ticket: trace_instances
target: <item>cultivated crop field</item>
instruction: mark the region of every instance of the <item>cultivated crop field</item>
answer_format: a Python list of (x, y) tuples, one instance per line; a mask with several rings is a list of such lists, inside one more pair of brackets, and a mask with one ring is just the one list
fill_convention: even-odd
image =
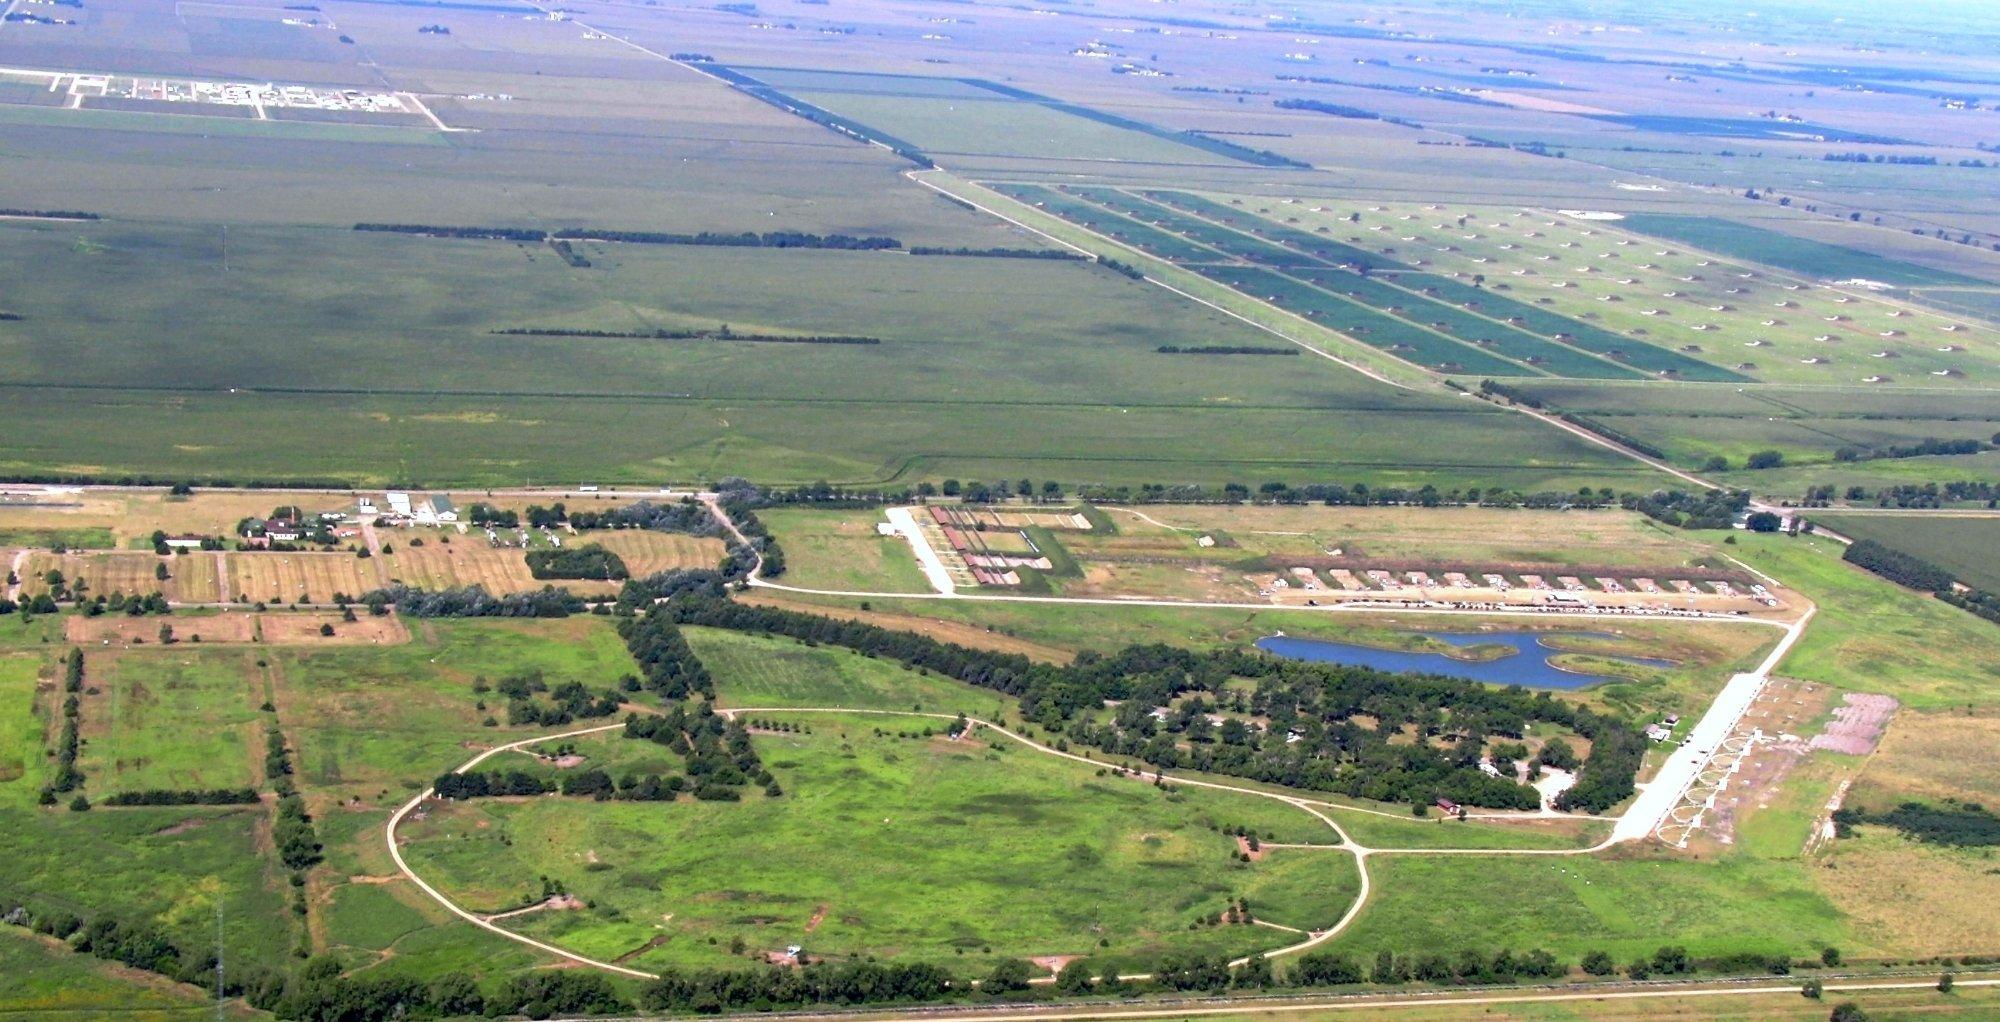
[(1853, 539), (1870, 539), (1947, 569), (1968, 586), (2000, 592), (2000, 517), (1921, 517), (1891, 514), (1862, 513), (1814, 516), (1836, 532)]
[[(90, 282), (102, 315), (87, 324), (37, 301), (23, 279), (20, 321), (0, 322), (0, 360), (19, 412), (48, 426), (0, 456), (0, 469), (92, 464), (98, 469), (388, 481), (387, 465), (432, 484), (523, 482), (588, 475), (606, 482), (704, 481), (725, 469), (770, 482), (862, 482), (1026, 474), (1084, 481), (1221, 481), (1280, 475), (1392, 481), (1430, 464), (1477, 480), (1533, 488), (1650, 475), (1538, 424), (1438, 396), (1385, 389), (1324, 360), (1201, 359), (1158, 354), (1159, 345), (1261, 344), (1262, 333), (1086, 263), (1019, 259), (907, 258), (895, 253), (583, 244), (593, 266), (569, 268), (544, 247), (315, 228), (238, 227), (229, 233), (230, 266), (260, 281), (257, 289), (207, 296), (200, 310), (171, 309), (222, 256), (210, 232), (169, 223), (74, 224), (0, 224), (0, 245), (50, 272)], [(630, 333), (722, 327), (738, 331), (869, 336), (881, 344), (800, 344), (495, 333), (517, 329)], [(172, 430), (132, 431), (86, 421), (68, 386), (166, 414)], [(316, 444), (275, 424), (290, 416), (351, 426), (343, 445)], [(1391, 420), (1412, 431), (1461, 439), (1431, 454), (1413, 451), (1376, 427)], [(411, 336), (426, 340), (421, 358), (401, 358), (391, 349)], [(392, 383), (368, 368), (386, 357), (402, 367)], [(932, 313), (941, 299), (956, 310), (948, 331)], [(321, 275), (340, 276), (351, 290), (326, 294)], [(1014, 314), (1029, 299), (1043, 312), (1029, 323)], [(152, 338), (109, 351), (110, 336)], [(76, 357), (53, 362), (33, 354), (54, 348)], [(954, 382), (969, 373), (983, 381), (971, 392)]]
[[(1635, 344), (1688, 356), (1743, 379), (1781, 383), (1993, 388), (2000, 380), (2000, 328), (1971, 317), (1947, 315), (1847, 280), (1869, 276), (1867, 266), (1826, 267), (1771, 253), (1762, 264), (1753, 256), (1770, 248), (1729, 244), (1705, 250), (1701, 242), (1735, 235), (1695, 231), (1664, 241), (1652, 236), (1658, 222), (1473, 205), (1286, 200), (1217, 195), (1241, 225), (1269, 235), (1289, 231), (1307, 240), (1321, 237), (1394, 260), (1422, 273), (1386, 275), (1387, 285), (1422, 295), (1430, 288), (1452, 305), (1470, 301), (1517, 316), (1512, 306), (1524, 304), (1568, 319), (1567, 334), (1602, 329)], [(1682, 369), (1674, 375), (1689, 379), (1723, 379)], [(1559, 371), (1556, 375), (1602, 375)]]

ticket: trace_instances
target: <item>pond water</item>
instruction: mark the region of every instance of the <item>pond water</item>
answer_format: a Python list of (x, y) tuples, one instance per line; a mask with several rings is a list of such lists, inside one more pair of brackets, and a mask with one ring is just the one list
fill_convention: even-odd
[[(1425, 636), (1459, 648), (1493, 644), (1509, 646), (1514, 651), (1492, 660), (1460, 660), (1438, 652), (1416, 652), (1376, 648), (1344, 642), (1279, 635), (1267, 636), (1254, 643), (1258, 648), (1281, 657), (1397, 671), (1427, 672), (1496, 684), (1549, 689), (1576, 689), (1615, 679), (1608, 676), (1564, 670), (1550, 663), (1548, 658), (1561, 651), (1544, 641), (1571, 638), (1611, 638), (1603, 632), (1576, 632), (1491, 631), (1466, 633), (1426, 632)], [(1620, 656), (1606, 658), (1651, 667), (1671, 667), (1674, 661), (1655, 658)]]

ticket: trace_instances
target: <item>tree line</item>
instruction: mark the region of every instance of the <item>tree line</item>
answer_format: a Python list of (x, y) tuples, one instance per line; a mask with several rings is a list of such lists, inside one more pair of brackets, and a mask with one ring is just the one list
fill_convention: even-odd
[(688, 233), (569, 228), (551, 232), (533, 228), (483, 225), (444, 225), (364, 222), (353, 225), (356, 231), (407, 234), (446, 238), (510, 241), (528, 243), (590, 241), (666, 245), (857, 250), (868, 251), (902, 248), (900, 240), (886, 236), (859, 236), (840, 233), (824, 235), (800, 231), (732, 232), (707, 231)]
[(105, 799), (102, 804), (110, 806), (176, 806), (199, 805), (245, 805), (260, 802), (260, 796), (255, 788), (246, 786), (237, 788), (193, 789), (150, 789), (120, 792)]
[(1241, 345), (1232, 346), (1226, 345), (1191, 346), (1162, 345), (1156, 348), (1156, 353), (1171, 354), (1214, 355), (1249, 355), (1296, 356), (1300, 354), (1300, 349), (1292, 347)]
[[(76, 765), (80, 747), (80, 701), (84, 680), (84, 654), (80, 648), (72, 647), (66, 655), (64, 662), (62, 721), (55, 751), (55, 772), (48, 785), (43, 788), (40, 795), (41, 805), (55, 805), (58, 795), (75, 791), (83, 785), (85, 778)], [(72, 803), (72, 808), (88, 808), (87, 798), (79, 793)]]
[(1056, 260), (1061, 261), (1087, 261), (1089, 257), (1061, 249), (997, 248), (914, 246), (907, 250), (912, 255)]
[(569, 328), (509, 328), (490, 331), (496, 335), (624, 339), (703, 340), (834, 345), (880, 345), (881, 338), (859, 335), (794, 335), (735, 332), (725, 325), (717, 329), (629, 331)]

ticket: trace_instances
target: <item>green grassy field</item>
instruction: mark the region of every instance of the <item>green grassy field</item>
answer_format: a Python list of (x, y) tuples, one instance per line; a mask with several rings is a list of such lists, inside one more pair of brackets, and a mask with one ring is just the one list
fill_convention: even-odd
[(1738, 259), (1779, 267), (1808, 277), (1831, 280), (1862, 278), (1894, 285), (1983, 285), (1985, 281), (1879, 256), (1856, 249), (1823, 243), (1731, 220), (1657, 214), (1638, 214), (1627, 217), (1622, 225), (1637, 231), (1689, 244)]
[(1993, 705), (2000, 672), (2000, 629), (1931, 597), (1906, 590), (1840, 560), (1841, 546), (1823, 538), (1743, 535), (1737, 556), (1812, 598), (1819, 608), (1817, 617), (1777, 673), (1855, 691), (1887, 693), (1915, 709)]
[(715, 679), (719, 704), (728, 707), (833, 707), (989, 715), (1012, 701), (1008, 697), (944, 678), (908, 670), (889, 661), (859, 657), (835, 647), (811, 647), (790, 638), (770, 638), (716, 629), (688, 628), (684, 632), (692, 648)]
[[(895, 736), (897, 726), (942, 728), (938, 721), (807, 715), (808, 734), (760, 736), (762, 755), (786, 789), (783, 797), (734, 803), (592, 804), (554, 798), (445, 807), (409, 829), (408, 854), (424, 873), (466, 903), (490, 910), (518, 904), (521, 885), (541, 873), (558, 877), (597, 908), (529, 917), (532, 930), (588, 953), (615, 957), (666, 937), (628, 961), (638, 967), (721, 962), (735, 939), (756, 953), (802, 942), (820, 956), (876, 954), (977, 964), (1000, 955), (1079, 954), (1133, 964), (1185, 945), (1238, 953), (1282, 943), (1282, 934), (1254, 927), (1187, 928), (1235, 894), (1286, 901), (1309, 863), (1260, 882), (1260, 867), (1231, 861), (1231, 840), (1210, 828), (1243, 824), (1274, 833), (1294, 833), (1311, 817), (1273, 801), (1182, 789), (1166, 796), (1141, 781), (1112, 779), (1019, 746)], [(1318, 907), (1331, 908), (1348, 879), (1315, 891)], [(1348, 862), (1323, 865), (1331, 878)]]
[[(213, 1017), (213, 1006), (199, 990), (107, 964), (70, 950), (49, 939), (16, 926), (0, 927), (0, 1003), (9, 1014), (70, 1022), (163, 1022), (183, 1019), (191, 1021)], [(230, 1011), (229, 1017), (240, 1017), (240, 1012)]]
[(1815, 514), (1814, 521), (1821, 521), (1843, 536), (1856, 539), (1871, 539), (1949, 570), (1968, 586), (2000, 592), (2000, 518), (1955, 518), (1886, 514), (1847, 513)]
[(1339, 948), (1364, 956), (1383, 948), (1405, 953), (1544, 948), (1566, 958), (1604, 949), (1622, 964), (1667, 944), (1683, 945), (1695, 956), (1745, 952), (1810, 956), (1829, 943), (1857, 953), (1868, 946), (1867, 934), (1853, 933), (1800, 867), (1739, 855), (1706, 861), (1617, 857), (1393, 856), (1370, 859), (1370, 870), (1379, 891), (1355, 926), (1336, 942)]
[(794, 508), (776, 508), (758, 513), (760, 519), (783, 543), (787, 564), (786, 584), (809, 588), (905, 592), (931, 592), (931, 586), (918, 565), (907, 541), (898, 536), (881, 536), (874, 525), (885, 520), (879, 510), (870, 509), (833, 512)]
[[(313, 228), (234, 227), (228, 237), (230, 271), (255, 286), (206, 288), (223, 255), (220, 234), (198, 226), (105, 222), (96, 225), (0, 225), (0, 247), (15, 253), (22, 320), (0, 323), (0, 380), (14, 409), (46, 426), (0, 459), (0, 470), (405, 479), (442, 483), (706, 480), (735, 473), (770, 482), (857, 482), (1031, 475), (1074, 482), (1221, 481), (1285, 476), (1394, 482), (1445, 469), (1466, 480), (1550, 489), (1591, 482), (1639, 485), (1651, 474), (1539, 425), (1458, 400), (1386, 389), (1325, 360), (1194, 360), (1156, 354), (1159, 344), (1251, 343), (1264, 336), (1229, 318), (1091, 266), (1038, 260), (912, 259), (897, 254), (585, 244), (594, 266), (577, 271), (538, 248)], [(645, 331), (731, 325), (735, 329), (879, 336), (881, 345), (820, 345), (493, 334), (516, 328)], [(27, 279), (47, 272), (87, 283), (100, 300), (89, 317), (72, 315)], [(275, 426), (293, 416), (350, 426), (339, 446)], [(1462, 440), (1424, 453), (1377, 427), (1391, 421), (1407, 432)], [(1016, 314), (1030, 300), (1043, 313), (1028, 322)], [(171, 429), (132, 431), (132, 421), (157, 421)], [(175, 308), (191, 294), (203, 294), (201, 310)]]
[(266, 697), (254, 654), (243, 650), (202, 650), (190, 647), (93, 655), (87, 661), (87, 684), (96, 691), (81, 702), (85, 751), (78, 761), (93, 795), (101, 798), (115, 792), (154, 789), (235, 788), (260, 785), (264, 724), (257, 709)]
[[(272, 659), (277, 711), (297, 749), (298, 775), (313, 800), (358, 797), (383, 807), (399, 801), (465, 758), (462, 741), (493, 742), (497, 733), (523, 738), (535, 729), (505, 727), (507, 697), (490, 692), (481, 697), (472, 687), (481, 675), (493, 684), (510, 675), (540, 671), (550, 688), (575, 679), (595, 691), (611, 688), (637, 668), (605, 618), (581, 617), (560, 621), (469, 620), (420, 622), (415, 642), (399, 646), (288, 650)], [(487, 716), (496, 717), (503, 727), (481, 726)]]

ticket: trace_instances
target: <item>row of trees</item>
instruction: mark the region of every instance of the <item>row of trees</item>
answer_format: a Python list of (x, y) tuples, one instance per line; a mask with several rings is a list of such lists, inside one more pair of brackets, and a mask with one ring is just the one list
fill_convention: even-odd
[(237, 788), (195, 789), (153, 789), (119, 792), (104, 800), (102, 804), (114, 806), (244, 805), (257, 803), (261, 798), (255, 788), (246, 786)]
[(265, 773), (278, 797), (272, 836), (281, 861), (295, 873), (295, 887), (302, 887), (302, 878), (296, 874), (321, 861), (322, 844), (318, 841), (312, 819), (293, 780), (294, 770), (291, 754), (282, 731), (273, 723), (267, 730)]
[(80, 747), (80, 699), (84, 683), (84, 654), (80, 648), (72, 647), (66, 655), (64, 665), (62, 723), (55, 752), (56, 769), (49, 785), (42, 790), (41, 803), (54, 805), (57, 795), (77, 790), (84, 782), (84, 776), (76, 765)]
[(433, 786), (436, 796), (443, 799), (464, 800), (477, 798), (557, 794), (573, 797), (585, 797), (600, 801), (671, 801), (688, 786), (685, 778), (658, 774), (626, 775), (615, 781), (604, 770), (594, 768), (563, 774), (560, 779), (544, 778), (522, 770), (471, 771), (464, 773), (447, 773), (437, 778)]
[(618, 629), (631, 655), (641, 668), (644, 687), (668, 700), (683, 700), (697, 695), (711, 699), (716, 695), (713, 680), (669, 615), (649, 614), (642, 617), (627, 618), (619, 622)]

